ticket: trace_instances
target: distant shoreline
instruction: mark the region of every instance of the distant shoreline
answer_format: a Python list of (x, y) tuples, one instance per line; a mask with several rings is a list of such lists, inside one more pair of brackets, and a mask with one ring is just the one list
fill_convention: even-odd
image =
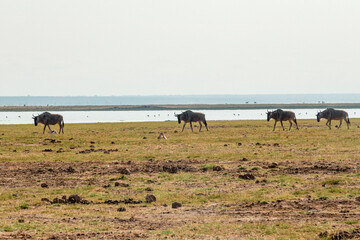
[(360, 103), (328, 103), (310, 104), (304, 103), (302, 104), (187, 104), (143, 105), (87, 105), (65, 106), (12, 106), (0, 107), (0, 112), (17, 112), (40, 111), (144, 111), (167, 110), (238, 110), (267, 109), (271, 110), (279, 108), (288, 109), (324, 109), (329, 107), (336, 108), (341, 108), (345, 109), (354, 108), (360, 108)]

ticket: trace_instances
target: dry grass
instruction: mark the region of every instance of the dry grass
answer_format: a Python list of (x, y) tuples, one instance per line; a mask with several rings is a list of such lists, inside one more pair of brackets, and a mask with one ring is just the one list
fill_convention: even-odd
[[(28, 237), (43, 238), (124, 239), (128, 238), (221, 239), (317, 239), (319, 233), (326, 231), (332, 233), (341, 230), (350, 230), (359, 227), (360, 202), (355, 199), (360, 196), (360, 137), (359, 120), (353, 118), (351, 129), (327, 129), (324, 122), (317, 123), (314, 119), (299, 121), (300, 130), (283, 131), (278, 128), (272, 132), (273, 122), (257, 121), (229, 121), (209, 122), (210, 131), (198, 133), (196, 128), (193, 134), (188, 128), (182, 133), (176, 122), (143, 123), (66, 124), (64, 135), (42, 134), (42, 128), (29, 125), (3, 125), (0, 129), (0, 225), (0, 238), (15, 238)], [(94, 204), (51, 204), (41, 201), (42, 197), (50, 199), (76, 193)], [(105, 200), (121, 200), (128, 198), (144, 201), (146, 194), (154, 194), (158, 200), (152, 203), (130, 204), (104, 204)], [(182, 208), (173, 209), (170, 204), (175, 201), (183, 203)], [(169, 140), (157, 140), (158, 132), (163, 132)], [(239, 175), (254, 175), (254, 180), (240, 179)], [(128, 187), (114, 187), (115, 182), (129, 184)], [(126, 212), (115, 211), (120, 207), (126, 207)], [(130, 174), (121, 174), (124, 168), (129, 170)], [(213, 166), (221, 166), (220, 171), (214, 171)], [(50, 187), (42, 188), (41, 183), (45, 183)], [(167, 172), (172, 167), (177, 173)]]

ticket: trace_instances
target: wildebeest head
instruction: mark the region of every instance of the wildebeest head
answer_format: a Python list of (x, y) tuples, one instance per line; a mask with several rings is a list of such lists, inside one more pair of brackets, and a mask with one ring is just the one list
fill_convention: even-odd
[(189, 115), (188, 117), (188, 111), (184, 111), (186, 112), (181, 112), (183, 113), (179, 114), (176, 115), (178, 119), (178, 123), (180, 124), (183, 119), (184, 121), (188, 120)]
[(267, 115), (267, 121), (269, 121), (272, 116), (272, 112), (269, 112), (268, 110)]
[(267, 115), (267, 121), (270, 121), (271, 118), (276, 119), (278, 114), (278, 112), (277, 111), (273, 111), (269, 112), (268, 110)]
[(38, 116), (33, 116), (35, 126), (39, 125), (38, 124)]
[(175, 117), (177, 117), (179, 125), (181, 122), (181, 114), (175, 114), (174, 112)]
[(317, 116), (317, 122), (320, 122), (320, 119), (323, 117), (324, 113), (325, 112), (318, 112), (316, 116)]

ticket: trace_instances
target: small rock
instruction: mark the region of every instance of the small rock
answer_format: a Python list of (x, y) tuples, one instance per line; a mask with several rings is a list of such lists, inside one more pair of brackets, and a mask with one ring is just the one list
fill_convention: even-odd
[(41, 186), (43, 188), (48, 188), (48, 184), (44, 183), (42, 183)]
[(254, 180), (255, 178), (255, 176), (251, 174), (247, 173), (248, 174), (240, 175), (239, 174), (239, 178), (247, 180)]
[(20, 223), (24, 223), (25, 222), (24, 219), (18, 219), (19, 224)]
[(58, 149), (57, 153), (61, 153), (64, 152), (63, 148), (59, 148), (59, 151)]
[(222, 171), (224, 168), (220, 166), (214, 166), (213, 169), (213, 171)]
[(172, 208), (177, 208), (182, 207), (182, 204), (178, 202), (173, 202), (172, 204)]
[(70, 195), (68, 199), (69, 203), (80, 203), (81, 199), (81, 197), (76, 194), (72, 194), (74, 195)]
[(155, 202), (156, 201), (156, 197), (154, 195), (150, 194), (148, 194), (145, 199), (147, 203)]
[(153, 189), (149, 187), (145, 188), (145, 191), (153, 191)]
[(126, 175), (129, 175), (130, 174), (130, 170), (126, 168), (120, 168), (118, 169), (119, 173)]
[(274, 168), (278, 167), (278, 164), (275, 162), (271, 163), (268, 167), (270, 168)]
[(227, 147), (228, 145), (229, 144), (224, 144), (224, 147)]
[(239, 141), (238, 146), (241, 146), (243, 144), (240, 142)]
[(144, 136), (143, 139), (147, 139), (148, 138)]
[(116, 210), (120, 212), (126, 211), (126, 208), (125, 207), (121, 207)]
[(360, 202), (360, 196), (358, 197), (356, 197), (355, 200)]

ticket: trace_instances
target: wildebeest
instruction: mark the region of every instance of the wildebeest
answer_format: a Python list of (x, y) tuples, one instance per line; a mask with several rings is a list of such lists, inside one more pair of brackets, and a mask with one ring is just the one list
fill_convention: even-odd
[(182, 130), (183, 133), (186, 123), (190, 123), (191, 130), (193, 131), (192, 124), (192, 122), (199, 122), (200, 126), (199, 132), (200, 132), (202, 127), (202, 123), (200, 122), (203, 122), (207, 130), (208, 130), (207, 123), (205, 119), (205, 114), (198, 112), (192, 112), (191, 110), (187, 110), (187, 111), (180, 113), (182, 114), (177, 114), (176, 117), (178, 118), (178, 122), (180, 125), (181, 121), (184, 121), (184, 124)]
[(285, 129), (282, 121), (289, 121), (290, 125), (289, 130), (291, 129), (292, 125), (292, 120), (296, 125), (297, 129), (299, 129), (297, 123), (296, 116), (295, 118), (295, 113), (291, 111), (286, 111), (279, 109), (276, 110), (271, 112), (267, 112), (267, 120), (268, 122), (271, 118), (275, 120), (275, 122), (273, 130), (274, 132), (277, 122), (279, 120), (284, 131)]
[(45, 112), (37, 116), (33, 116), (35, 126), (37, 126), (39, 123), (44, 124), (43, 135), (44, 133), (47, 125), (49, 129), (52, 132), (50, 125), (54, 125), (59, 124), (60, 128), (59, 133), (60, 134), (62, 130), (62, 133), (64, 133), (64, 125), (63, 116), (59, 114), (52, 114), (48, 112)]
[(340, 128), (342, 124), (342, 120), (346, 120), (345, 121), (347, 124), (347, 128), (349, 129), (350, 122), (347, 111), (341, 110), (336, 110), (332, 108), (327, 108), (327, 109), (321, 112), (318, 112), (316, 116), (317, 116), (317, 121), (319, 122), (321, 118), (323, 118), (327, 119), (326, 125), (331, 129), (331, 120), (340, 120), (340, 123), (338, 128)]

